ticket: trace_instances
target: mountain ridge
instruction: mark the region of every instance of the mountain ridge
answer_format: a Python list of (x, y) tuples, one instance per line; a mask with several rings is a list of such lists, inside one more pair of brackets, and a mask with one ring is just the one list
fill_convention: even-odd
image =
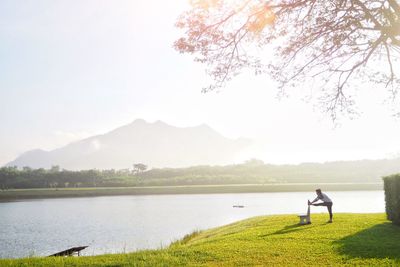
[(233, 162), (235, 158), (252, 141), (242, 138), (230, 139), (223, 136), (206, 124), (189, 127), (176, 127), (159, 120), (152, 123), (147, 122), (142, 119), (137, 119), (130, 123), (116, 128), (106, 133), (92, 136), (72, 142), (64, 146), (48, 151), (37, 149), (27, 151), (5, 165), (21, 167), (28, 166), (34, 168), (49, 168), (53, 165), (58, 165), (62, 168), (74, 170), (86, 169), (129, 168), (134, 163), (141, 162), (152, 167), (185, 167), (193, 165), (213, 164), (227, 164)]

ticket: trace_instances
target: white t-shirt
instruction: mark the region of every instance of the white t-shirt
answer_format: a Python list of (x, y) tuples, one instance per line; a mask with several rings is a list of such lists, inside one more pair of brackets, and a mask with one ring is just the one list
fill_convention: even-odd
[(318, 196), (312, 201), (314, 202), (318, 200), (320, 200), (324, 202), (328, 202), (332, 203), (332, 201), (325, 193), (321, 193), (322, 197), (321, 198)]

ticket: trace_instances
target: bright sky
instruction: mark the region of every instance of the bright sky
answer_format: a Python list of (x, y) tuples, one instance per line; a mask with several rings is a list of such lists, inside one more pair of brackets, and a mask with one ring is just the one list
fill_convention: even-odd
[(219, 93), (201, 94), (201, 88), (209, 83), (203, 67), (193, 62), (191, 57), (177, 53), (171, 46), (180, 33), (173, 27), (177, 17), (187, 6), (187, 0), (166, 0), (105, 1), (95, 0), (69, 1), (35, 0), (27, 1), (1, 0), (0, 8), (0, 165), (7, 163), (23, 152), (34, 148), (52, 149), (94, 134), (101, 134), (139, 118), (149, 121), (161, 120), (176, 126), (192, 126), (205, 123), (230, 138), (247, 137), (255, 140), (254, 145), (240, 157), (238, 161), (253, 157), (272, 163), (296, 163), (304, 161), (319, 161), (391, 157), (400, 155), (400, 120), (390, 116), (391, 112), (373, 92), (374, 88), (364, 87), (367, 92), (360, 102), (361, 116), (355, 120), (345, 120), (336, 129), (328, 119), (294, 93), (287, 99), (279, 101), (275, 98), (277, 92), (272, 82), (266, 77), (255, 77), (245, 74), (240, 76)]

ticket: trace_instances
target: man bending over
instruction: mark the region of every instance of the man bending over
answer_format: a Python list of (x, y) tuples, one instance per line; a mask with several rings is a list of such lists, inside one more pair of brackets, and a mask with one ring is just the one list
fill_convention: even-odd
[[(317, 196), (312, 202), (308, 201), (309, 206), (310, 205), (317, 206), (326, 206), (328, 210), (330, 217), (330, 221), (329, 219), (328, 223), (332, 223), (333, 214), (332, 213), (332, 207), (333, 203), (331, 199), (324, 193), (322, 193), (321, 189), (317, 189), (316, 192)], [(314, 203), (320, 200), (323, 202), (314, 204)]]

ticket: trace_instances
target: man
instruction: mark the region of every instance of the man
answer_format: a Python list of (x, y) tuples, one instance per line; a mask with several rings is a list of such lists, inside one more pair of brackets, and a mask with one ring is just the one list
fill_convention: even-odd
[[(308, 201), (308, 205), (319, 206), (326, 206), (328, 210), (330, 217), (330, 221), (329, 219), (328, 223), (332, 223), (333, 214), (332, 213), (332, 207), (333, 203), (331, 199), (324, 193), (322, 193), (321, 189), (317, 189), (316, 192), (317, 196), (312, 202)], [(319, 200), (320, 200), (323, 202), (321, 203), (313, 204)]]

